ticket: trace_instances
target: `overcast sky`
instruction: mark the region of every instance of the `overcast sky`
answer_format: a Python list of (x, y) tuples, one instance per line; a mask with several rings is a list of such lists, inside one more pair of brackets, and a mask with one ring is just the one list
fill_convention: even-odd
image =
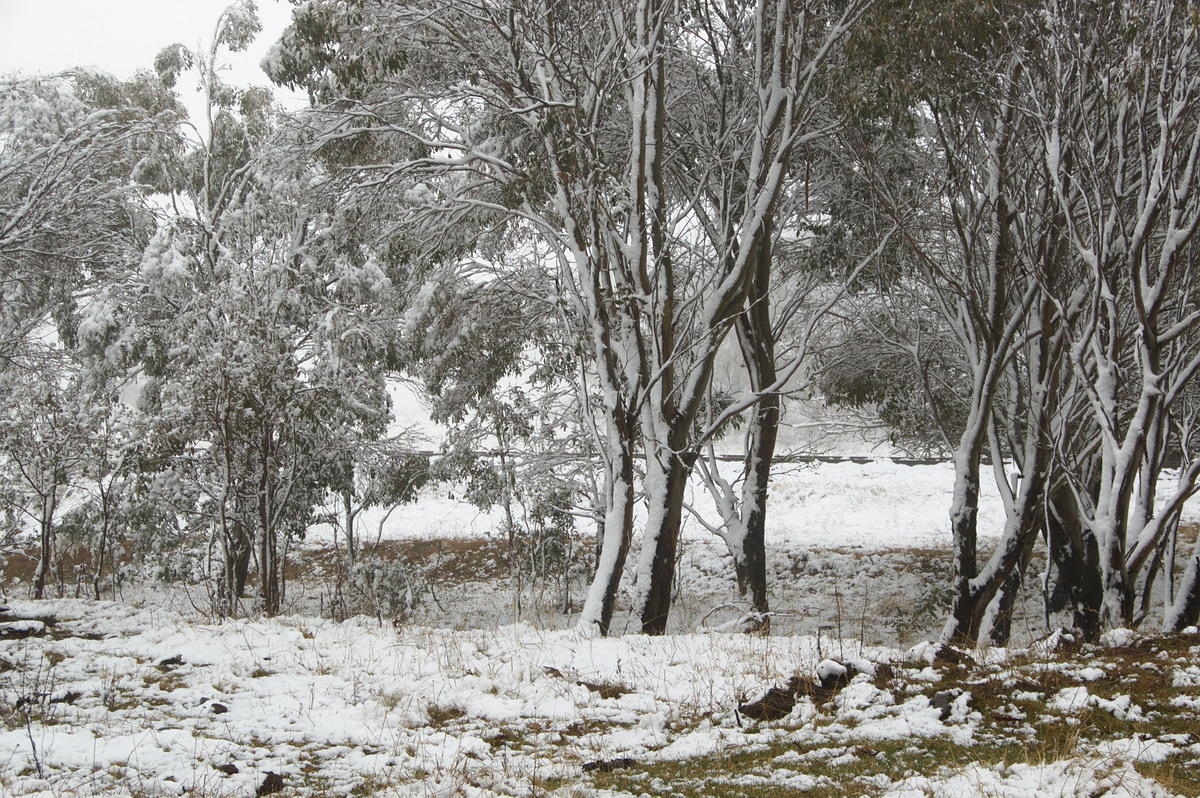
[[(150, 68), (159, 49), (178, 41), (191, 49), (210, 41), (219, 13), (233, 0), (0, 0), (0, 73), (21, 72), (28, 74), (60, 71), (75, 66), (95, 66), (126, 79), (138, 68)], [(288, 22), (292, 7), (286, 0), (256, 0), (263, 29), (251, 49), (234, 59), (227, 79), (236, 85), (271, 85), (257, 64)], [(179, 89), (191, 88), (182, 80)]]

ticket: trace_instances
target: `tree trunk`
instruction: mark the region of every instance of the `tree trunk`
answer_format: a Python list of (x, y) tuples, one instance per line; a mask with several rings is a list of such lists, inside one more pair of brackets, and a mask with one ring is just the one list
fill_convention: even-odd
[(629, 443), (628, 424), (620, 420), (610, 421), (610, 452), (606, 470), (606, 503), (602, 533), (597, 543), (596, 569), (581, 614), (577, 629), (584, 633), (605, 636), (609, 633), (617, 595), (632, 539), (634, 500), (634, 481), (633, 454)]
[(1111, 512), (1104, 513), (1093, 519), (1096, 537), (1100, 543), (1102, 586), (1100, 621), (1103, 628), (1110, 629), (1129, 625), (1132, 613), (1132, 593), (1129, 576), (1125, 564), (1125, 529), (1128, 518), (1120, 508)]
[(966, 581), (966, 588), (956, 593), (952, 615), (953, 626), (947, 625), (948, 634), (943, 635), (944, 641), (961, 646), (972, 646), (987, 638), (997, 644), (1006, 644), (1009, 632), (1009, 613), (1020, 586), (1021, 573), (1029, 557), (1040, 526), (1035, 511), (1040, 507), (1039, 488), (1031, 486), (1033, 493), (1007, 520), (1004, 534), (986, 565), (977, 575)]
[(765, 529), (770, 476), (778, 435), (780, 416), (780, 398), (778, 393), (767, 393), (777, 380), (774, 339), (769, 305), (773, 227), (768, 219), (758, 245), (755, 268), (747, 293), (747, 308), (738, 321), (737, 336), (749, 377), (751, 391), (759, 397), (750, 415), (741, 508), (742, 539), (739, 551), (734, 551), (734, 566), (739, 592), (749, 599), (753, 612), (764, 615), (760, 631), (769, 632), (766, 566)]
[(280, 611), (282, 598), (280, 589), (278, 541), (276, 531), (271, 521), (270, 494), (264, 491), (260, 493), (258, 500), (258, 512), (259, 542), (260, 596), (262, 603), (262, 611), (269, 616), (277, 615)]
[(51, 569), (53, 564), (55, 533), (53, 516), (56, 510), (57, 486), (52, 486), (49, 493), (43, 496), (41, 515), (39, 522), (39, 538), (40, 546), (38, 562), (34, 577), (33, 594), (34, 599), (41, 600), (45, 598), (45, 587), (47, 576)]
[(342, 494), (343, 504), (344, 522), (346, 542), (347, 564), (352, 567), (357, 560), (357, 543), (354, 523), (357, 514), (353, 505), (353, 489), (346, 489)]
[(108, 500), (107, 492), (101, 487), (101, 530), (97, 544), (97, 550), (94, 571), (92, 579), (93, 594), (94, 600), (99, 601), (101, 597), (101, 581), (108, 547), (111, 521), (110, 517), (111, 513)]
[(1167, 608), (1164, 620), (1164, 630), (1170, 632), (1178, 632), (1185, 628), (1200, 624), (1200, 537), (1197, 537), (1192, 554), (1187, 563), (1183, 578), (1177, 590), (1174, 603)]
[(674, 584), (674, 578), (685, 493), (695, 456), (670, 452), (664, 455), (666, 464), (656, 463), (647, 467), (658, 472), (653, 479), (648, 473), (646, 490), (647, 494), (648, 517), (638, 575), (635, 608), (640, 607), (641, 632), (646, 635), (665, 635), (670, 611)]
[(231, 615), (245, 593), (253, 550), (252, 542), (246, 532), (244, 524), (234, 520), (231, 530), (231, 535), (227, 543), (226, 560), (226, 603), (225, 611)]
[(973, 643), (972, 630), (977, 609), (972, 584), (977, 568), (977, 518), (980, 487), (979, 468), (980, 459), (976, 445), (961, 446), (955, 457), (955, 479), (950, 516), (950, 529), (953, 545), (953, 573), (954, 598), (950, 616), (942, 633), (942, 641), (957, 645)]
[(989, 578), (989, 589), (981, 589), (980, 603), (986, 604), (982, 614), (982, 620), (975, 632), (976, 642), (985, 638), (994, 646), (1007, 646), (1010, 642), (1012, 627), (1012, 615), (1023, 581), (1023, 576), (1042, 525), (1034, 515), (1041, 506), (1040, 500), (1035, 500), (1029, 513), (1023, 514), (1013, 549), (1006, 549), (1002, 541), (1001, 548), (992, 558), (996, 563), (994, 570), (989, 563), (989, 569), (994, 575)]
[[(983, 639), (1008, 641), (1009, 627), (1007, 616), (1020, 584), (1020, 575), (1040, 528), (1050, 449), (1037, 422), (1041, 407), (1031, 411), (1033, 420), (1016, 462), (1024, 476), (1019, 483), (1007, 487), (1008, 477), (1003, 471), (1003, 446), (993, 424), (988, 432), (996, 479), (1005, 482), (1006, 512), (1004, 531), (996, 548), (981, 569), (977, 562), (977, 527), (982, 435), (964, 435), (955, 461), (956, 484), (951, 512), (951, 527), (954, 543), (955, 591), (951, 614), (941, 636), (944, 642), (962, 646), (974, 646)], [(1017, 412), (1023, 411), (1022, 402), (1016, 402)]]
[(1164, 624), (1165, 632), (1178, 632), (1186, 628), (1200, 624), (1200, 554), (1195, 554), (1189, 560), (1184, 577), (1178, 591), (1175, 604), (1170, 608)]
[(746, 475), (743, 491), (741, 513), (743, 526), (740, 556), (734, 552), (734, 566), (739, 592), (749, 600), (753, 612), (763, 614), (770, 612), (767, 588), (767, 560), (765, 547), (766, 506), (769, 490), (769, 480), (778, 430), (779, 402), (777, 395), (763, 399), (753, 412), (747, 452)]
[(1024, 547), (1020, 561), (1000, 587), (992, 601), (987, 612), (992, 617), (989, 638), (990, 645), (1000, 647), (1007, 646), (1011, 638), (1012, 626), (1012, 615), (1023, 580), (1023, 574), (1033, 546)]
[(287, 501), (287, 492), (282, 490), (277, 493), (278, 483), (273, 480), (273, 462), (276, 449), (275, 429), (273, 424), (267, 424), (261, 433), (258, 469), (258, 482), (256, 507), (259, 542), (260, 593), (263, 612), (269, 616), (278, 615), (282, 608), (282, 581), (280, 571), (282, 567), (278, 541), (279, 527), (278, 521), (282, 506)]
[(1064, 485), (1051, 495), (1047, 515), (1047, 540), (1052, 576), (1045, 589), (1047, 622), (1052, 624), (1051, 615), (1070, 612), (1070, 626), (1079, 632), (1085, 641), (1096, 642), (1101, 632), (1100, 615), (1102, 584), (1097, 541), (1083, 523), (1075, 499)]
[(281, 598), (279, 594), (278, 559), (278, 549), (276, 536), (273, 530), (266, 528), (261, 528), (259, 536), (260, 579), (260, 595), (263, 613), (269, 616), (277, 615), (281, 608)]

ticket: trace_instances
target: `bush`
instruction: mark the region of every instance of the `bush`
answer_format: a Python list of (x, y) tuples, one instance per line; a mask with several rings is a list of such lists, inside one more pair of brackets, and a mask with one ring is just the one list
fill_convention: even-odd
[(365, 557), (339, 576), (330, 605), (330, 611), (335, 619), (340, 620), (356, 615), (373, 615), (381, 620), (385, 617), (402, 620), (407, 618), (421, 603), (429, 592), (428, 585), (404, 563), (375, 557)]

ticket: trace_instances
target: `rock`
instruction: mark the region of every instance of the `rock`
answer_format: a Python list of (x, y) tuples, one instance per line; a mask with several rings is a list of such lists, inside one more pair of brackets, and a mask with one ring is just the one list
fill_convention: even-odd
[(934, 653), (933, 664), (945, 664), (969, 666), (976, 663), (975, 658), (967, 651), (945, 644), (941, 644)]
[(720, 624), (710, 629), (704, 629), (703, 632), (722, 633), (733, 633), (766, 636), (770, 634), (771, 622), (771, 613), (747, 613)]
[(850, 680), (850, 673), (846, 666), (832, 659), (825, 659), (816, 665), (815, 675), (822, 689), (828, 691), (835, 691), (848, 684)]
[(910, 661), (924, 660), (931, 665), (945, 664), (966, 666), (975, 664), (975, 659), (969, 652), (944, 643), (936, 643), (927, 641), (914, 646), (907, 651), (906, 659)]
[(1141, 639), (1137, 632), (1127, 628), (1118, 628), (1107, 631), (1100, 636), (1100, 644), (1108, 648), (1130, 648), (1140, 641)]
[(939, 710), (939, 719), (943, 722), (950, 718), (952, 711), (952, 707), (956, 699), (961, 696), (963, 691), (959, 689), (953, 689), (937, 692), (930, 700), (930, 705)]
[(214, 702), (210, 708), (213, 714), (218, 715), (227, 713), (229, 710), (227, 706), (223, 704)]
[(38, 621), (48, 626), (54, 626), (57, 622), (57, 616), (53, 613), (45, 613), (27, 612), (19, 611), (6, 604), (0, 606), (0, 622)]
[(851, 678), (851, 672), (843, 664), (831, 659), (821, 660), (816, 667), (814, 673), (814, 679), (810, 680), (811, 685), (809, 692), (816, 704), (820, 705), (832, 700), (838, 691), (850, 684)]
[(51, 695), (48, 700), (48, 703), (60, 703), (73, 704), (83, 696), (82, 692), (71, 690)]
[(636, 765), (636, 761), (631, 758), (625, 757), (621, 757), (613, 760), (595, 761), (584, 763), (581, 769), (585, 772), (611, 772), (618, 769), (627, 768)]
[(261, 796), (270, 795), (279, 792), (283, 789), (284, 783), (282, 776), (274, 772), (268, 771), (263, 782), (258, 788), (256, 792), (256, 796)]
[(1046, 656), (1061, 650), (1077, 650), (1079, 646), (1079, 640), (1075, 634), (1063, 628), (1058, 628), (1036, 640), (1030, 646), (1030, 653), (1036, 656)]
[(753, 702), (746, 704), (739, 704), (737, 710), (740, 715), (756, 721), (763, 721), (767, 722), (782, 719), (791, 713), (796, 703), (796, 689), (798, 682), (794, 679), (786, 688), (774, 687), (769, 688), (765, 695)]
[(621, 697), (627, 692), (622, 686), (618, 685), (595, 683), (580, 680), (575, 683), (584, 687), (590, 691), (596, 693), (603, 699), (613, 699)]
[(878, 669), (877, 664), (865, 659), (848, 659), (845, 664), (851, 678), (861, 675), (866, 676), (868, 680), (875, 680)]
[(953, 699), (948, 692), (939, 692), (930, 699), (930, 705), (939, 710), (939, 719), (943, 721), (949, 718)]
[(229, 763), (222, 765), (213, 765), (214, 769), (228, 776), (234, 775), (240, 772), (239, 768), (234, 763)]

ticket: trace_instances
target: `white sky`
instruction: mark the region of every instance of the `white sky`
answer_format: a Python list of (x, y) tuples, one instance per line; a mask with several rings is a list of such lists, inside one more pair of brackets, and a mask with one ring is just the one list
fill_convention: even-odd
[[(164, 47), (178, 41), (193, 50), (209, 42), (218, 16), (233, 0), (0, 0), (0, 74), (18, 72), (28, 74), (54, 72), (77, 66), (93, 66), (127, 79), (136, 69), (152, 67), (154, 56)], [(225, 78), (234, 85), (271, 85), (257, 64), (289, 21), (292, 7), (286, 0), (257, 0), (258, 13), (264, 29), (249, 50), (230, 59), (231, 70)], [(178, 89), (186, 95), (191, 88), (183, 78)]]

